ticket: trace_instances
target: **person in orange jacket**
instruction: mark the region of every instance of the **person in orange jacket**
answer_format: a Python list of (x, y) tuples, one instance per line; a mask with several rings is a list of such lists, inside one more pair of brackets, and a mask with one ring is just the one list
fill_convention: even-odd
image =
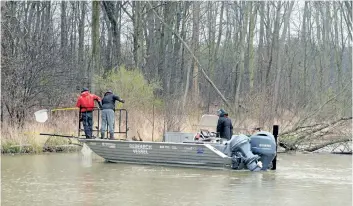
[(78, 98), (76, 105), (76, 107), (80, 108), (81, 119), (80, 119), (83, 123), (85, 135), (87, 139), (91, 139), (92, 137), (93, 120), (93, 116), (92, 112), (93, 112), (95, 106), (94, 101), (98, 102), (100, 108), (102, 107), (101, 102), (101, 98), (98, 96), (94, 94), (89, 93), (89, 92), (88, 88), (83, 88), (81, 92), (81, 94)]

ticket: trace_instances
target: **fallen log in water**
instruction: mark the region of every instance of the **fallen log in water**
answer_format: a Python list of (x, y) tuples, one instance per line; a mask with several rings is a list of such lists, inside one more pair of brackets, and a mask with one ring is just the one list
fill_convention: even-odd
[(348, 155), (352, 155), (352, 151), (348, 151), (350, 152), (330, 152), (333, 154)]
[[(337, 119), (330, 122), (318, 123), (313, 124), (309, 125), (302, 125), (288, 131), (284, 131), (284, 132), (280, 134), (279, 142), (279, 146), (283, 147), (287, 151), (294, 151), (299, 150), (303, 151), (312, 152), (335, 144), (347, 142), (352, 141), (351, 135), (348, 135), (343, 132), (348, 126), (344, 124), (348, 121), (352, 120), (352, 117), (342, 117)], [(316, 141), (317, 144), (313, 145)], [(346, 150), (341, 152), (347, 152)], [(302, 146), (305, 145), (305, 147)]]
[[(291, 151), (299, 151), (297, 150), (308, 152), (315, 152), (315, 151), (329, 147), (329, 146), (341, 143), (346, 143), (352, 141), (352, 138), (348, 137), (346, 138), (341, 138), (323, 142), (318, 144), (316, 144), (313, 146), (307, 146), (303, 148), (298, 149), (300, 148), (298, 146), (294, 146), (281, 141), (279, 142), (279, 146), (285, 149), (286, 152)], [(347, 149), (348, 151), (345, 150), (337, 151), (332, 150), (330, 153), (335, 154), (352, 154), (352, 150)]]
[(315, 146), (304, 149), (304, 151), (310, 152), (314, 152), (315, 151), (326, 147), (334, 144), (347, 142), (352, 141), (352, 138), (348, 137), (350, 138), (345, 138), (337, 139), (326, 142), (316, 145)]

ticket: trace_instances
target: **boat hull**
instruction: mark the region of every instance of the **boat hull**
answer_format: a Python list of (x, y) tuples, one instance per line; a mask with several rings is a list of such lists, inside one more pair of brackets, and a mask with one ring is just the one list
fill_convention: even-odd
[(89, 148), (98, 155), (110, 162), (122, 162), (142, 164), (173, 165), (177, 166), (198, 167), (223, 168), (231, 169), (231, 159), (226, 155), (215, 148), (210, 144), (179, 143), (162, 142), (136, 141), (107, 140), (97, 139), (81, 139), (79, 142), (86, 143)]

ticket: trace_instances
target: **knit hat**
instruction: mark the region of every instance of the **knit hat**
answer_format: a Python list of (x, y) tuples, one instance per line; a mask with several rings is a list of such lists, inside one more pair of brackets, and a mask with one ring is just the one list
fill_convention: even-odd
[(89, 89), (85, 87), (84, 87), (81, 92), (81, 93), (87, 91), (89, 91)]
[(104, 94), (105, 97), (108, 93), (113, 93), (112, 90), (108, 89), (110, 90), (107, 90)]
[(217, 112), (218, 117), (219, 116), (222, 116), (227, 113), (222, 109), (219, 109)]

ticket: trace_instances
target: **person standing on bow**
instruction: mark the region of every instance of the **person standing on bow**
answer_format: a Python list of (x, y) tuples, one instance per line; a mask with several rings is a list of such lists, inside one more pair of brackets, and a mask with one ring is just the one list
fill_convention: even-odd
[(102, 115), (101, 138), (103, 139), (105, 136), (106, 128), (108, 124), (110, 139), (114, 139), (114, 132), (115, 118), (114, 114), (115, 108), (115, 101), (118, 101), (124, 103), (126, 102), (118, 96), (113, 94), (114, 93), (110, 90), (108, 90), (104, 95), (103, 99), (102, 100)]
[(93, 118), (93, 113), (92, 113), (95, 107), (94, 101), (98, 102), (100, 108), (102, 107), (101, 102), (100, 104), (101, 99), (100, 97), (96, 95), (89, 92), (88, 88), (83, 88), (81, 92), (81, 94), (78, 98), (76, 105), (76, 107), (80, 107), (80, 119), (83, 123), (85, 135), (87, 139), (91, 139), (92, 138)]
[(220, 137), (224, 139), (230, 140), (233, 134), (233, 128), (232, 123), (230, 118), (228, 118), (228, 113), (226, 112), (222, 109), (218, 110), (218, 115), (219, 117), (217, 125), (217, 133), (219, 133)]

